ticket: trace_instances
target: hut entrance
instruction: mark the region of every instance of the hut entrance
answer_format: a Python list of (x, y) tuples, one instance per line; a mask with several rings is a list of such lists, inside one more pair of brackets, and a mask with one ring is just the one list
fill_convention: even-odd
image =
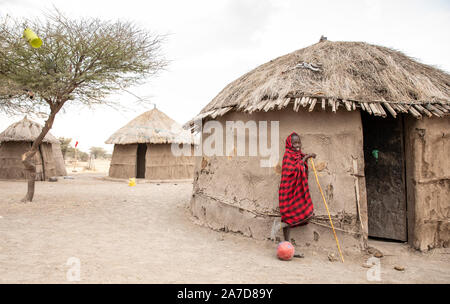
[(146, 157), (147, 145), (145, 144), (138, 144), (137, 154), (136, 167), (136, 178), (145, 178), (146, 164)]
[(363, 128), (364, 147), (365, 175), (367, 195), (368, 219), (368, 232), (370, 237), (374, 237), (393, 240), (403, 241), (407, 241), (407, 223), (405, 169), (404, 136), (403, 117), (397, 117), (397, 119), (390, 117), (383, 118), (372, 116), (362, 111), (361, 115)]

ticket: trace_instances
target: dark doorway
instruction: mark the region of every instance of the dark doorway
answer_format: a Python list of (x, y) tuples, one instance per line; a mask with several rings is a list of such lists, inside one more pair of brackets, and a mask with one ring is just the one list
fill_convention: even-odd
[(136, 167), (136, 178), (145, 178), (146, 164), (146, 157), (147, 145), (145, 144), (138, 144), (137, 154)]
[(389, 117), (383, 118), (370, 115), (361, 111), (363, 129), (364, 147), (365, 175), (367, 196), (368, 214), (368, 228), (369, 236), (380, 238), (403, 241), (407, 241), (407, 221), (405, 171), (404, 136), (403, 117), (399, 116), (397, 118)]

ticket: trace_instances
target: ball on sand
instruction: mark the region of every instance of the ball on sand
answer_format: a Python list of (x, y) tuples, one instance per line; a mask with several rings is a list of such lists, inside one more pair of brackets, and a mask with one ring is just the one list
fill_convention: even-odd
[(284, 260), (291, 260), (294, 255), (295, 251), (295, 250), (294, 246), (289, 242), (288, 241), (284, 241), (284, 242), (279, 243), (277, 247), (277, 255), (279, 259)]

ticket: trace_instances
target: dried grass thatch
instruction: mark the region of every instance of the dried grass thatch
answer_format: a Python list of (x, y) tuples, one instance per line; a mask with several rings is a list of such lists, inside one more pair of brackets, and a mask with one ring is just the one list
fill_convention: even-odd
[[(17, 142), (21, 141), (28, 142), (33, 142), (38, 137), (41, 132), (43, 127), (39, 124), (35, 122), (30, 120), (25, 116), (22, 120), (12, 124), (0, 134), (0, 142)], [(59, 143), (58, 139), (51, 134), (47, 133), (43, 140), (44, 143)]]
[(334, 42), (325, 40), (311, 46), (277, 58), (254, 69), (226, 86), (187, 126), (191, 126), (195, 120), (207, 117), (215, 118), (232, 110), (249, 112), (282, 109), (292, 104), (295, 112), (302, 107), (311, 111), (316, 107), (330, 107), (334, 112), (340, 109), (349, 111), (361, 109), (377, 116), (386, 116), (388, 112), (395, 117), (398, 112), (409, 113), (418, 118), (435, 115), (440, 117), (447, 115), (450, 109), (450, 75), (436, 68), (417, 62), (400, 52), (384, 47), (372, 45), (362, 42)]
[(190, 144), (194, 144), (194, 138), (191, 133), (185, 130), (177, 123), (165, 114), (155, 108), (142, 114), (114, 133), (105, 143), (108, 144), (118, 144), (123, 145), (127, 144), (144, 143), (160, 144), (167, 143)]

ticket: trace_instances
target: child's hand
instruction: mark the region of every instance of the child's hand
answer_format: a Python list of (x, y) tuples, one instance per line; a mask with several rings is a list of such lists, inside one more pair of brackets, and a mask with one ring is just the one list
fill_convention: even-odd
[(314, 153), (310, 153), (312, 154), (308, 154), (304, 157), (304, 161), (306, 161), (310, 158), (316, 158), (316, 154)]

